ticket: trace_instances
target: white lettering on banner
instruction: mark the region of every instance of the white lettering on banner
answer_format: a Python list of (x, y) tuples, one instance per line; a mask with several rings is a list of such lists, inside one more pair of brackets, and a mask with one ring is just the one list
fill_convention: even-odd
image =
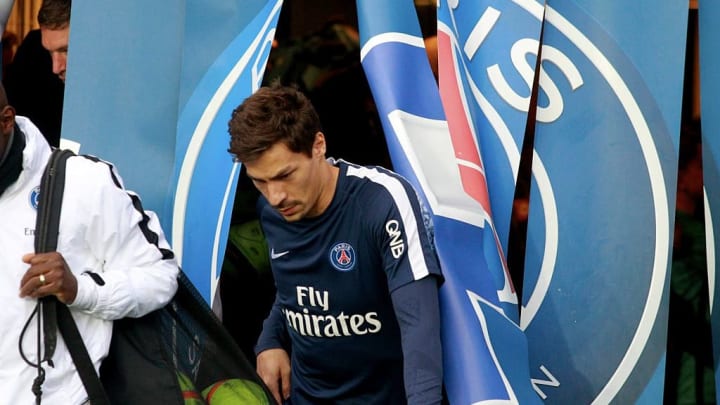
[(545, 366), (541, 365), (540, 369), (545, 375), (548, 379), (547, 380), (539, 379), (531, 379), (531, 381), (533, 388), (540, 397), (544, 400), (547, 398), (547, 395), (541, 390), (539, 386), (542, 385), (556, 388), (560, 386), (560, 383), (554, 375), (549, 372)]
[[(462, 86), (456, 86), (462, 95), (456, 102), (454, 109), (466, 108), (467, 100), (473, 99), (492, 127), (506, 155), (513, 177), (517, 179), (520, 162), (520, 151), (510, 129), (498, 111), (482, 93), (465, 63), (455, 63), (456, 53), (452, 50), (463, 49), (471, 63), (473, 58), (478, 63), (483, 63), (483, 59), (478, 59), (477, 55), (482, 54), (473, 47), (482, 45), (486, 38), (480, 35), (490, 36), (493, 29), (497, 26), (503, 14), (494, 9), (487, 8), (479, 18), (472, 32), (479, 31), (477, 38), (458, 38), (452, 28), (439, 20), (438, 25), (438, 41), (447, 41), (439, 50), (446, 53), (441, 58), (446, 61), (451, 61), (454, 71), (454, 78), (457, 83), (464, 82)], [(502, 77), (498, 66), (495, 73), (498, 77), (493, 80), (496, 92), (499, 83), (505, 83), (507, 90), (500, 98), (506, 99), (515, 95), (514, 105), (522, 111), (528, 111), (530, 90), (534, 76), (532, 65), (515, 63), (517, 69), (526, 71), (522, 76), (526, 79), (528, 96), (524, 100), (512, 90)], [(550, 279), (554, 268), (553, 247), (557, 246), (557, 233), (553, 227), (556, 222), (550, 221), (548, 226), (546, 252), (550, 254), (543, 263), (543, 279)], [(512, 290), (508, 269), (504, 267), (505, 286), (498, 293), (499, 301), (517, 303), (517, 296)], [(544, 192), (552, 188), (542, 187), (541, 191), (547, 218), (556, 213), (552, 192)], [(539, 182), (547, 177), (541, 157), (533, 155), (533, 174)], [(514, 0), (515, 2), (522, 1), (529, 11), (539, 19), (543, 16), (544, 6), (531, 0)], [(548, 119), (551, 113), (557, 114), (557, 103), (553, 101), (553, 108), (543, 115), (543, 119)], [(459, 1), (447, 2), (453, 10), (459, 6)], [(537, 42), (535, 49), (522, 52), (523, 56), (529, 52), (538, 55)], [(514, 52), (523, 51), (522, 45), (530, 44), (521, 42)], [(478, 24), (484, 24), (486, 28), (477, 28)], [(581, 84), (582, 78), (574, 83)], [(463, 218), (469, 218), (464, 211)], [(492, 227), (492, 221), (488, 218), (488, 222)], [(462, 89), (469, 88), (469, 93)], [(491, 73), (493, 68), (486, 69)], [(438, 161), (437, 157), (430, 161)], [(548, 182), (542, 182), (544, 187)], [(482, 223), (477, 226), (485, 227)], [(470, 40), (474, 45), (469, 45)]]
[(488, 325), (487, 320), (483, 311), (483, 306), (490, 312), (502, 313), (502, 310), (471, 290), (465, 290), (471, 305), (477, 317), (485, 343), (496, 369), (499, 373), (509, 399), (506, 403), (510, 403), (514, 404), (519, 403), (516, 395), (502, 366), (495, 352), (494, 344), (490, 337), (491, 335), (488, 329)]
[[(511, 57), (513, 64), (528, 86), (528, 95), (523, 97), (515, 92), (506, 81), (497, 63), (487, 68), (488, 75), (491, 83), (500, 96), (504, 100), (514, 108), (523, 111), (528, 111), (530, 95), (534, 76), (534, 67), (527, 62), (527, 54), (537, 55), (539, 40), (526, 38), (518, 40), (511, 48)], [(553, 122), (561, 116), (564, 105), (562, 96), (557, 86), (545, 69), (540, 65), (539, 85), (548, 97), (548, 105), (544, 107), (537, 106), (537, 120), (546, 123)], [(570, 84), (573, 91), (583, 85), (583, 80), (577, 68), (567, 56), (555, 47), (543, 45), (542, 50), (542, 61), (550, 61), (558, 67)]]
[(496, 9), (491, 7), (487, 7), (471, 32), (468, 36), (464, 46), (463, 45), (463, 50), (469, 59), (472, 59), (484, 40), (498, 20), (501, 13)]
[(399, 224), (397, 220), (391, 220), (386, 223), (385, 229), (391, 239), (390, 242), (390, 249), (392, 254), (395, 259), (397, 259), (401, 256), (404, 251), (404, 241), (402, 238), (402, 234), (400, 230)]

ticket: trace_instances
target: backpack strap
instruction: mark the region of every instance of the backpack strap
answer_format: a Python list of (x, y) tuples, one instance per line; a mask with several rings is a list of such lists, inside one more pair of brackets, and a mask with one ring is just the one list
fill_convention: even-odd
[[(68, 150), (54, 149), (47, 163), (41, 182), (36, 221), (34, 246), (36, 253), (54, 252), (57, 248), (60, 214), (64, 190), (65, 172), (65, 161), (74, 154)], [(43, 361), (47, 361), (49, 365), (53, 367), (52, 358), (55, 351), (57, 340), (56, 331), (57, 327), (56, 320), (56, 304), (57, 300), (55, 296), (47, 296), (40, 299), (41, 314), (44, 319), (43, 325), (44, 339), (44, 352)]]
[[(44, 358), (48, 360), (48, 364), (52, 366), (51, 358), (55, 350), (57, 339), (57, 330), (60, 330), (92, 405), (109, 405), (109, 401), (85, 346), (76, 324), (67, 306), (59, 302), (55, 296), (47, 296), (40, 299), (40, 303), (42, 307), (45, 354)], [(67, 159), (75, 155), (71, 150), (54, 149), (49, 160), (41, 181), (35, 236), (35, 253), (42, 253), (56, 251), (57, 247), (59, 226), (65, 183), (65, 168)]]
[(40, 194), (37, 211), (35, 239), (34, 244), (36, 253), (43, 253), (55, 251), (57, 247), (60, 216), (64, 191), (66, 160), (75, 154), (70, 150), (54, 149), (50, 157), (41, 180), (40, 190)]

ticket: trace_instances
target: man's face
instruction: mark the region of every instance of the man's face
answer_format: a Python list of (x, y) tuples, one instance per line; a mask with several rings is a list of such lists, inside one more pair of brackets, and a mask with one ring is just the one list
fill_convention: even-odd
[(63, 82), (65, 81), (69, 33), (69, 25), (61, 29), (50, 29), (41, 27), (41, 38), (43, 47), (50, 53), (52, 61), (52, 67), (53, 73), (57, 74)]
[(262, 153), (260, 157), (249, 163), (244, 163), (248, 175), (258, 189), (273, 207), (289, 222), (296, 221), (306, 217), (314, 217), (320, 215), (327, 206), (327, 191), (330, 187), (326, 183), (329, 178), (322, 170), (328, 164), (324, 159), (325, 149), (324, 136), (318, 132), (313, 149), (312, 156), (293, 152), (281, 141)]

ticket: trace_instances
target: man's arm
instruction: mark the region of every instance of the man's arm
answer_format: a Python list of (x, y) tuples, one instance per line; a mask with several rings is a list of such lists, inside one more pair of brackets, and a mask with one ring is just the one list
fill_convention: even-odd
[(404, 382), (408, 404), (412, 405), (423, 404), (440, 404), (442, 400), (442, 382), (443, 378), (437, 279), (433, 276), (429, 276), (405, 285), (393, 291), (391, 296), (396, 316), (399, 322), (404, 363)]
[(263, 324), (263, 328), (258, 340), (255, 350), (257, 358), (257, 372), (274, 396), (278, 404), (283, 403), (282, 399), (287, 399), (290, 394), (290, 362), (288, 354), (285, 348), (289, 346), (289, 338), (280, 306), (277, 294), (275, 301), (268, 316)]
[(77, 295), (70, 306), (100, 318), (111, 320), (128, 316), (139, 317), (166, 304), (173, 296), (177, 288), (178, 265), (161, 228), (157, 216), (152, 212), (143, 210), (139, 197), (123, 188), (121, 179), (110, 164), (83, 157), (72, 157), (67, 163), (66, 189), (61, 223), (75, 224), (76, 234), (66, 247), (65, 258), (77, 281)]
[(385, 189), (372, 199), (374, 209), (368, 217), (372, 233), (379, 236), (378, 241), (393, 306), (400, 328), (404, 367), (404, 384), (409, 405), (424, 404), (440, 404), (442, 397), (442, 353), (440, 337), (440, 325), (438, 287), (444, 279), (433, 247), (431, 217), (423, 208), (416, 192), (409, 183), (400, 177), (389, 173), (378, 173), (376, 181)]
[(278, 294), (276, 294), (275, 300), (267, 317), (263, 323), (263, 327), (255, 347), (255, 353), (256, 355), (265, 350), (276, 348), (288, 349), (290, 343), (285, 320), (280, 307)]

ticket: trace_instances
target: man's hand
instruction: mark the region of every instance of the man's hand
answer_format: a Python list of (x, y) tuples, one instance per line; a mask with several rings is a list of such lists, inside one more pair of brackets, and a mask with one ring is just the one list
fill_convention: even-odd
[(49, 252), (51, 253), (33, 254), (27, 254), (23, 256), (22, 260), (31, 266), (22, 278), (20, 288), (20, 297), (26, 297), (37, 298), (50, 295), (55, 295), (61, 303), (70, 304), (75, 300), (77, 293), (77, 280), (69, 268), (65, 260), (61, 254), (57, 252)]
[(278, 404), (282, 404), (282, 400), (288, 398), (290, 394), (290, 362), (288, 354), (284, 349), (277, 348), (263, 351), (257, 355), (257, 372), (267, 386), (273, 394)]

